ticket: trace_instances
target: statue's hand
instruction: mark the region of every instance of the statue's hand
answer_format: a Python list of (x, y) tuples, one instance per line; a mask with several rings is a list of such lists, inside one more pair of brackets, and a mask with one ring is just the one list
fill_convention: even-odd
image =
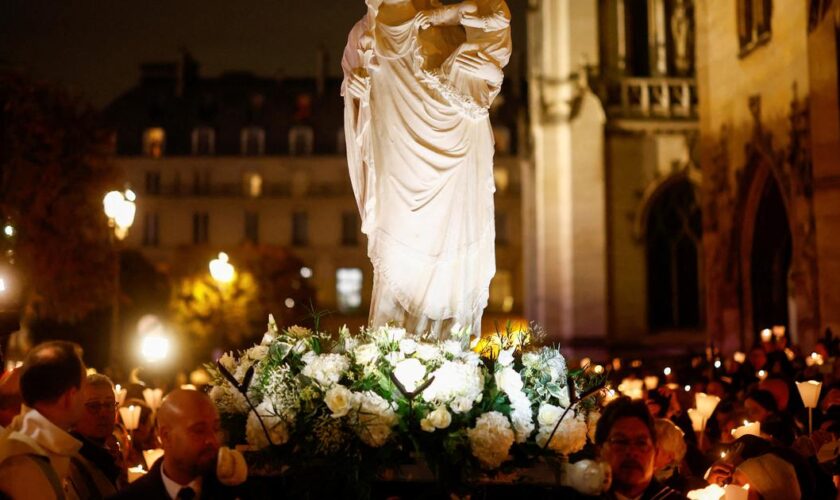
[(462, 2), (458, 4), (459, 11), (462, 16), (469, 14), (473, 14), (478, 11), (476, 2), (467, 0)]
[(357, 70), (351, 73), (348, 77), (346, 89), (355, 99), (367, 100), (370, 92), (370, 77), (365, 74), (362, 74)]
[(429, 28), (432, 24), (432, 17), (430, 11), (419, 11), (415, 16), (414, 20), (414, 24), (420, 29), (424, 30)]
[(504, 75), (502, 69), (487, 57), (484, 53), (479, 51), (474, 53), (462, 53), (455, 59), (455, 64), (459, 66), (465, 71), (476, 78), (492, 82), (502, 82)]

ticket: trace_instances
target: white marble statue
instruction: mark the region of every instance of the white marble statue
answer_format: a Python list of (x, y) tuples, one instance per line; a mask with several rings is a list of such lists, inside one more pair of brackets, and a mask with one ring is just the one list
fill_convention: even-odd
[(488, 302), (490, 282), (495, 272), (493, 191), (493, 136), (487, 110), (503, 84), (502, 68), (507, 64), (511, 51), (509, 10), (503, 0), (488, 0), (443, 6), (433, 0), (367, 0), (368, 14), (353, 27), (343, 56), (346, 140), (350, 176), (362, 220), (362, 230), (368, 237), (368, 254), (375, 270), (369, 322), (375, 326), (393, 321), (418, 334), (444, 338), (455, 325), (472, 328), (474, 334), (480, 333), (481, 315)]

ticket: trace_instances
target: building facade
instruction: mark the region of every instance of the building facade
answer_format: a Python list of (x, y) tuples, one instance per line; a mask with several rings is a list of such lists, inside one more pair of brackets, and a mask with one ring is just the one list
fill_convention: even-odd
[(529, 75), (532, 157), (523, 174), (526, 231), (533, 231), (525, 252), (529, 281), (526, 286), (527, 315), (536, 319), (560, 341), (591, 353), (644, 348), (649, 345), (687, 345), (704, 343), (703, 255), (698, 192), (701, 182), (696, 155), (698, 116), (694, 55), (694, 4), (688, 0), (533, 0), (529, 15)]
[[(261, 78), (242, 73), (225, 74), (216, 78), (200, 78), (197, 64), (185, 53), (179, 62), (143, 65), (140, 83), (113, 102), (105, 113), (116, 134), (118, 161), (138, 196), (136, 221), (126, 245), (138, 249), (159, 268), (170, 274), (180, 255), (198, 249), (228, 252), (236, 265), (236, 247), (245, 244), (285, 246), (304, 262), (301, 274), (317, 292), (317, 308), (334, 312), (322, 321), (329, 329), (345, 323), (354, 328), (366, 322), (373, 276), (347, 171), (343, 125), (343, 106), (338, 79), (322, 76), (300, 80)], [(516, 156), (517, 120), (521, 108), (512, 97), (492, 112), (497, 144), (496, 173), (497, 276), (493, 281), (485, 323), (489, 329), (494, 323), (522, 316), (521, 234), (519, 161)]]

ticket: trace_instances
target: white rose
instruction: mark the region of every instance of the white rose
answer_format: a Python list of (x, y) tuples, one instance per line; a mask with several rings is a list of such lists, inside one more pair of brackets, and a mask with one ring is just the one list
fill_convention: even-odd
[(564, 410), (563, 408), (549, 404), (544, 404), (540, 406), (537, 419), (541, 427), (553, 427), (557, 422), (561, 416)]
[(445, 406), (440, 406), (430, 413), (426, 418), (433, 427), (439, 429), (444, 429), (448, 427), (451, 423), (452, 418), (451, 415)]
[(510, 366), (514, 362), (513, 354), (515, 350), (515, 347), (511, 347), (510, 349), (504, 350), (500, 350), (497, 360), (498, 364), (504, 367)]
[(407, 355), (411, 355), (416, 351), (417, 347), (417, 342), (412, 339), (404, 339), (400, 341), (399, 346), (400, 351)]
[(368, 343), (356, 347), (353, 351), (357, 362), (361, 365), (367, 365), (371, 364), (377, 360), (380, 354), (378, 347), (374, 344)]
[(498, 387), (508, 395), (519, 393), (522, 389), (523, 383), (519, 374), (512, 367), (507, 367), (495, 374), (495, 380)]
[(337, 385), (327, 391), (324, 400), (330, 410), (331, 410), (333, 418), (339, 418), (345, 416), (354, 406), (355, 399), (353, 393), (348, 389), (341, 385)]
[(423, 418), (420, 423), (421, 429), (426, 432), (434, 432), (436, 428), (434, 426), (428, 418)]

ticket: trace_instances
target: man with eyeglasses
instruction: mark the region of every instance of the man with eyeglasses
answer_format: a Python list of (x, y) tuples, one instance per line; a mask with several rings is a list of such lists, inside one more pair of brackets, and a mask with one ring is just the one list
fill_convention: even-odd
[(124, 481), (125, 473), (119, 452), (116, 446), (113, 434), (117, 411), (117, 406), (113, 384), (107, 376), (99, 374), (87, 375), (87, 383), (82, 392), (85, 411), (71, 434), (83, 443), (78, 456), (72, 459), (69, 478), (75, 489), (83, 498), (99, 499), (116, 494), (119, 484)]
[(679, 492), (657, 482), (654, 477), (654, 468), (656, 453), (656, 434), (654, 421), (644, 401), (621, 397), (606, 406), (598, 423), (595, 436), (595, 443), (599, 447), (601, 458), (609, 464), (612, 470), (613, 483), (606, 497), (617, 500), (671, 500), (687, 498)]

